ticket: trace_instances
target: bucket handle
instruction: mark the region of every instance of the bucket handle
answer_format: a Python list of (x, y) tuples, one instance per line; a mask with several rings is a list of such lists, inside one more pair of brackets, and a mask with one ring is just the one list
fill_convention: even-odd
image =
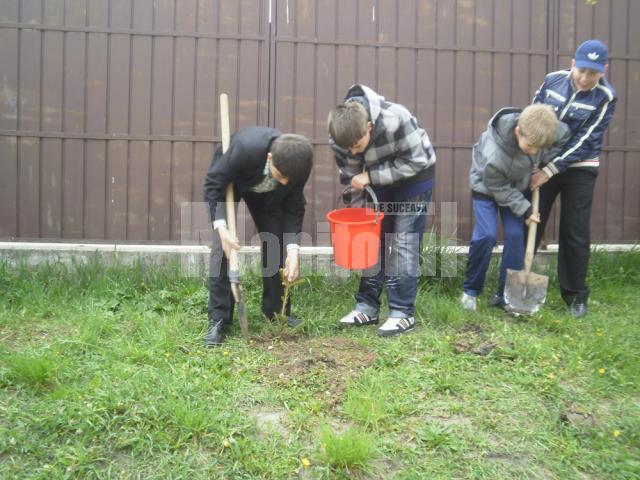
[[(380, 216), (379, 202), (377, 196), (372, 188), (368, 184), (363, 188), (370, 196), (374, 203), (374, 210), (376, 214), (374, 222), (376, 224), (378, 223)], [(354, 189), (349, 184), (341, 193), (336, 202), (336, 210), (340, 200), (348, 190)]]

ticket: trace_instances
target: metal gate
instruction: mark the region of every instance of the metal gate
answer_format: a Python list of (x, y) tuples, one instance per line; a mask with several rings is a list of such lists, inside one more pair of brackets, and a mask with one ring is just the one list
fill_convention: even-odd
[[(260, 123), (307, 135), (315, 145), (316, 161), (307, 189), (308, 211), (304, 225), (308, 244), (327, 244), (325, 213), (334, 206), (337, 193), (337, 176), (327, 143), (326, 115), (354, 81), (365, 83), (413, 111), (430, 134), (438, 155), (435, 207), (456, 204), (457, 221), (452, 230), (461, 243), (468, 240), (472, 223), (467, 177), (471, 147), (493, 112), (504, 105), (525, 106), (547, 71), (568, 67), (576, 45), (586, 38), (599, 37), (611, 46), (610, 77), (621, 98), (605, 144), (592, 221), (594, 241), (633, 242), (640, 237), (640, 159), (638, 81), (640, 74), (640, 32), (630, 27), (640, 22), (640, 3), (633, 0), (600, 0), (595, 8), (577, 0), (9, 0), (0, 3), (0, 204), (0, 238), (152, 242), (208, 241), (194, 233), (205, 218), (204, 208), (184, 208), (185, 204), (201, 201), (203, 179), (219, 135), (217, 97), (221, 91), (231, 95), (232, 129)], [(253, 227), (242, 217), (248, 237)]]

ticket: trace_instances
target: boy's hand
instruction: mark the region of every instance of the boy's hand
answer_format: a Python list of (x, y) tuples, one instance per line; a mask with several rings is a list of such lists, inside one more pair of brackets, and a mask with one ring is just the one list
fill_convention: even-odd
[(530, 188), (532, 191), (540, 187), (550, 179), (545, 172), (541, 170), (536, 170), (531, 177)]
[(288, 251), (286, 257), (284, 270), (284, 274), (289, 282), (295, 281), (299, 276), (299, 267), (298, 256), (299, 252), (298, 249), (293, 249)]
[(221, 240), (222, 247), (226, 257), (229, 258), (230, 252), (231, 254), (231, 249), (239, 250), (240, 248), (239, 242), (237, 238), (231, 234), (231, 233), (225, 226), (221, 226), (216, 228)]
[(371, 183), (371, 181), (368, 172), (365, 171), (352, 177), (351, 181), (351, 185), (355, 190), (362, 191), (365, 187)]
[(525, 221), (525, 225), (528, 226), (533, 222), (537, 224), (541, 223), (540, 222), (540, 218), (539, 213), (538, 211), (537, 213), (533, 214), (526, 219)]

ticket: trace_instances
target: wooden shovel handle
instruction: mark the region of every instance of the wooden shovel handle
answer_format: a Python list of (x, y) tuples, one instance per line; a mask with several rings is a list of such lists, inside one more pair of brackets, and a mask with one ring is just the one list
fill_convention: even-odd
[[(225, 154), (229, 147), (230, 137), (229, 114), (228, 98), (227, 94), (220, 94), (220, 110), (221, 128), (222, 150)], [(226, 209), (227, 225), (231, 234), (236, 238), (236, 223), (234, 203), (234, 196), (233, 183), (228, 183), (226, 190)], [(235, 272), (238, 270), (238, 257), (236, 249), (231, 249), (229, 259), (229, 270)]]
[[(528, 234), (525, 255), (525, 270), (526, 274), (530, 274), (534, 253), (535, 241), (536, 237), (537, 227), (537, 222), (531, 222), (528, 227)], [(532, 193), (531, 202), (532, 210), (532, 214), (537, 214), (539, 210), (539, 189), (535, 189)]]

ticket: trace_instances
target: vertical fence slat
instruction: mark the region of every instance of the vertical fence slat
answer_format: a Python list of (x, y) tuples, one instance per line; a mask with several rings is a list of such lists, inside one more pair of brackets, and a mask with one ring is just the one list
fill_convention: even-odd
[(637, 239), (640, 228), (640, 186), (637, 179), (640, 178), (640, 164), (637, 153), (627, 153), (625, 156), (624, 196), (624, 207), (623, 228), (624, 240)]
[[(175, 105), (173, 116), (173, 135), (193, 135), (193, 128), (195, 89), (194, 77), (196, 57), (195, 44), (195, 39), (178, 37), (175, 41), (175, 83), (174, 87)], [(174, 146), (172, 172), (171, 232), (171, 240), (180, 240), (181, 224), (189, 225), (191, 221), (190, 212), (181, 206), (192, 201), (193, 168), (193, 145), (189, 142), (176, 142)], [(195, 31), (196, 25), (196, 0), (181, 0), (176, 7), (176, 29), (178, 33)], [(189, 215), (189, 218), (183, 219), (182, 215)]]
[(43, 138), (41, 142), (40, 159), (41, 157), (41, 180), (40, 187), (41, 191), (40, 216), (41, 235), (46, 238), (61, 238), (61, 233), (62, 171), (62, 140), (54, 138)]
[(84, 207), (84, 140), (68, 139), (63, 142), (62, 150), (63, 158), (62, 201), (62, 237), (66, 239), (81, 239), (84, 235), (84, 215), (83, 211)]
[(17, 142), (16, 137), (2, 136), (0, 139), (0, 173), (0, 205), (3, 205), (0, 209), (0, 239), (10, 238), (18, 235), (18, 222), (17, 209), (18, 193), (17, 189), (18, 185), (18, 163)]
[(170, 212), (171, 158), (172, 148), (170, 142), (160, 141), (153, 141), (151, 147), (150, 192), (149, 225), (149, 239), (153, 241), (167, 241), (170, 237)]
[(171, 181), (172, 181), (171, 222), (171, 240), (179, 240), (180, 236), (182, 205), (191, 201), (192, 197), (192, 193), (191, 189), (192, 185), (193, 155), (193, 146), (191, 142), (174, 142), (173, 163)]
[(0, 129), (12, 130), (16, 130), (18, 126), (18, 119), (19, 97), (18, 99), (19, 85), (18, 75), (19, 67), (19, 61), (18, 57), (19, 49), (19, 37), (17, 29), (4, 28), (0, 30), (0, 56), (3, 60), (1, 82), (2, 90), (0, 90), (0, 111), (3, 113), (0, 116)]
[[(87, 140), (85, 149), (86, 153), (85, 172), (86, 189), (85, 194), (84, 229), (86, 239), (106, 239), (107, 168), (106, 141), (102, 140)], [(107, 86), (108, 70), (107, 66), (108, 46), (108, 36), (103, 33), (88, 33), (87, 38), (87, 58), (86, 129), (87, 133), (105, 133), (107, 128)], [(100, 0), (88, 0), (87, 6), (88, 12), (88, 24), (98, 28), (107, 26), (109, 17), (108, 3)]]
[[(64, 49), (64, 33), (59, 31), (47, 31), (43, 33), (42, 46), (42, 58), (41, 127), (44, 132), (62, 132), (63, 81)], [(62, 192), (62, 141), (57, 138), (45, 138), (40, 141), (41, 189), (39, 217), (42, 236), (50, 238), (61, 238)], [(44, 11), (43, 20), (44, 24), (60, 26), (64, 24), (64, 0), (54, 0), (43, 3)]]
[(18, 216), (19, 231), (18, 234), (20, 238), (38, 238), (40, 234), (39, 214), (40, 196), (40, 141), (32, 137), (22, 137), (18, 144), (18, 154), (20, 160), (18, 170), (18, 189), (19, 193), (18, 202), (19, 207)]
[(106, 222), (106, 142), (101, 140), (88, 140), (86, 143), (86, 164), (85, 179), (87, 186), (85, 196), (84, 225), (85, 237), (89, 239), (104, 239), (106, 232), (105, 228)]
[[(341, 82), (346, 83), (353, 81), (354, 77), (344, 78), (339, 83), (335, 81), (342, 68), (338, 69), (337, 65), (346, 65), (335, 60), (341, 47), (320, 44), (317, 48), (317, 56), (314, 103), (314, 111), (315, 115), (313, 137), (321, 140), (328, 138), (327, 127), (327, 116), (330, 109), (338, 102), (346, 87), (338, 87)], [(310, 232), (318, 245), (329, 245), (329, 238), (322, 238), (322, 232), (327, 229), (328, 225), (324, 215), (327, 206), (332, 205), (335, 199), (337, 178), (334, 159), (329, 147), (325, 145), (317, 145), (314, 151), (314, 167), (312, 171), (312, 195), (309, 199), (309, 209), (313, 210), (313, 225)], [(341, 2), (339, 7), (336, 0), (319, 0), (318, 11), (317, 32), (319, 40), (333, 40), (339, 37), (337, 11), (343, 7)], [(349, 75), (354, 75), (353, 62), (349, 62)]]
[(19, 13), (19, 6), (18, 2), (14, 1), (4, 1), (0, 6), (0, 21), (5, 22), (14, 22), (18, 21)]
[(208, 170), (213, 153), (213, 144), (207, 143), (195, 143), (193, 187), (192, 185), (193, 195), (193, 201), (195, 204), (192, 211), (192, 224), (198, 229), (193, 232), (192, 240), (197, 243), (205, 244), (209, 244), (211, 240), (211, 229), (208, 220), (208, 211), (204, 202), (203, 193), (203, 187), (205, 176)]
[(150, 161), (149, 155), (150, 143), (146, 141), (131, 141), (129, 147), (129, 161), (127, 200), (127, 232), (128, 240), (139, 241), (143, 241), (148, 239), (149, 200), (149, 183)]
[(107, 170), (106, 225), (106, 238), (110, 240), (127, 239), (127, 173), (128, 141), (112, 140), (107, 143)]
[(217, 59), (216, 41), (212, 39), (199, 39), (197, 46), (197, 65), (195, 115), (195, 135), (202, 136), (219, 136), (219, 131), (218, 123), (215, 117), (218, 110), (217, 104), (215, 100), (217, 85), (216, 71)]

